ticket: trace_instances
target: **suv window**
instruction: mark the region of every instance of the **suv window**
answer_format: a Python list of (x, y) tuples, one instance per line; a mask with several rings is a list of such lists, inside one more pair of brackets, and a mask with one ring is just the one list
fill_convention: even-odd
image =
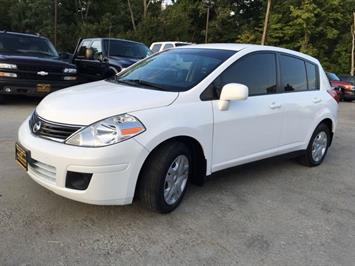
[(89, 40), (86, 40), (82, 41), (82, 42), (78, 51), (77, 57), (84, 58), (85, 58), (86, 53), (86, 49), (90, 47), (90, 45), (91, 41)]
[(284, 92), (303, 91), (307, 90), (307, 79), (306, 74), (305, 63), (303, 60), (293, 57), (284, 55), (280, 55), (279, 60), (280, 60), (281, 80), (281, 91)]
[(170, 43), (167, 44), (166, 43), (163, 49), (164, 50), (169, 49), (174, 47), (174, 45)]
[(159, 52), (161, 47), (161, 44), (157, 44), (153, 45), (153, 46), (151, 50), (153, 53)]
[(92, 50), (93, 48), (93, 52), (94, 58), (98, 53), (102, 53), (102, 45), (100, 40), (96, 40), (98, 41), (93, 41), (92, 45), (91, 46)]
[(309, 90), (318, 90), (319, 88), (318, 73), (316, 65), (312, 64), (313, 63), (306, 62), (306, 69), (307, 73), (308, 87)]
[(254, 53), (256, 54), (247, 55), (243, 57), (234, 63), (221, 74), (214, 82), (214, 86), (217, 91), (217, 95), (219, 96), (223, 86), (229, 83), (239, 83), (248, 86), (250, 96), (267, 94), (276, 93), (276, 58), (274, 53)]

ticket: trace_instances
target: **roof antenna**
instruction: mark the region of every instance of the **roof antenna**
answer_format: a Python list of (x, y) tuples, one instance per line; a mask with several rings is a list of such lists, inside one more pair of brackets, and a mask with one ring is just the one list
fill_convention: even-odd
[(109, 27), (109, 33), (108, 48), (108, 53), (107, 57), (111, 56), (110, 55), (110, 45), (111, 37), (111, 33), (112, 23)]

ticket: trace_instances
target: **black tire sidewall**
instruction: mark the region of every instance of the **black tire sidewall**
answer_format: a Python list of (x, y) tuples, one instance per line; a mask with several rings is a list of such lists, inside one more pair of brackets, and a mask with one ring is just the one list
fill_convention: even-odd
[(182, 144), (175, 147), (177, 148), (173, 150), (167, 154), (166, 155), (162, 162), (165, 166), (162, 171), (160, 176), (159, 189), (159, 204), (162, 208), (164, 212), (169, 212), (173, 210), (179, 205), (183, 198), (185, 193), (186, 193), (187, 187), (189, 182), (187, 182), (185, 188), (180, 197), (175, 203), (171, 205), (167, 204), (164, 198), (164, 186), (166, 177), (168, 170), (175, 159), (180, 155), (184, 155), (188, 158), (189, 164), (189, 168), (188, 181), (191, 175), (192, 163), (190, 152), (186, 145)]
[[(321, 164), (326, 156), (327, 154), (330, 142), (330, 131), (328, 126), (324, 124), (320, 124), (316, 129), (313, 134), (307, 148), (306, 154), (308, 161), (309, 165), (313, 166), (317, 166)], [(322, 131), (326, 133), (327, 137), (327, 145), (326, 150), (321, 160), (319, 161), (318, 162), (313, 159), (312, 152), (312, 148), (315, 137)]]

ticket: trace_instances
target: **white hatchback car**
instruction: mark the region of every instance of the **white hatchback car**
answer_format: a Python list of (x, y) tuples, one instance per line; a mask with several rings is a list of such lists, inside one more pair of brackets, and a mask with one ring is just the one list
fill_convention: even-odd
[(71, 199), (91, 204), (112, 205), (130, 204), (136, 195), (147, 207), (162, 212), (169, 212), (178, 206), (184, 195), (188, 182), (203, 184), (205, 176), (223, 169), (277, 155), (299, 151), (301, 160), (308, 166), (320, 165), (326, 154), (336, 127), (338, 105), (325, 73), (318, 60), (298, 52), (274, 47), (238, 44), (208, 44), (180, 47), (151, 56), (135, 64), (111, 79), (72, 87), (51, 94), (44, 99), (20, 127), (16, 147), (16, 159), (36, 182), (58, 194)]

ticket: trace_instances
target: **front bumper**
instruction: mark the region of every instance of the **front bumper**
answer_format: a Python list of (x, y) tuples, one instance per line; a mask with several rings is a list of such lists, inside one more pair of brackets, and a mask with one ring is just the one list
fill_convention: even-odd
[[(88, 148), (72, 146), (37, 137), (32, 134), (29, 128), (27, 119), (20, 127), (18, 135), (18, 140), (21, 145), (30, 151), (32, 159), (40, 163), (43, 169), (38, 169), (29, 165), (28, 173), (33, 180), (57, 194), (70, 199), (90, 204), (105, 205), (119, 205), (128, 204), (132, 202), (134, 195), (136, 183), (139, 173), (144, 161), (148, 155), (148, 151), (133, 138), (118, 144), (100, 148)], [(81, 190), (71, 189), (66, 187), (66, 177), (68, 171), (83, 173), (92, 173), (92, 178), (86, 190)]]
[[(76, 85), (79, 83), (77, 80), (69, 81), (65, 81), (37, 80), (27, 80), (11, 78), (0, 78), (0, 95), (16, 95), (39, 96), (44, 96), (51, 92), (62, 89), (68, 87)], [(49, 84), (51, 88), (49, 92), (38, 92), (37, 87), (38, 84)]]
[(343, 90), (343, 99), (350, 100), (355, 100), (355, 90)]

